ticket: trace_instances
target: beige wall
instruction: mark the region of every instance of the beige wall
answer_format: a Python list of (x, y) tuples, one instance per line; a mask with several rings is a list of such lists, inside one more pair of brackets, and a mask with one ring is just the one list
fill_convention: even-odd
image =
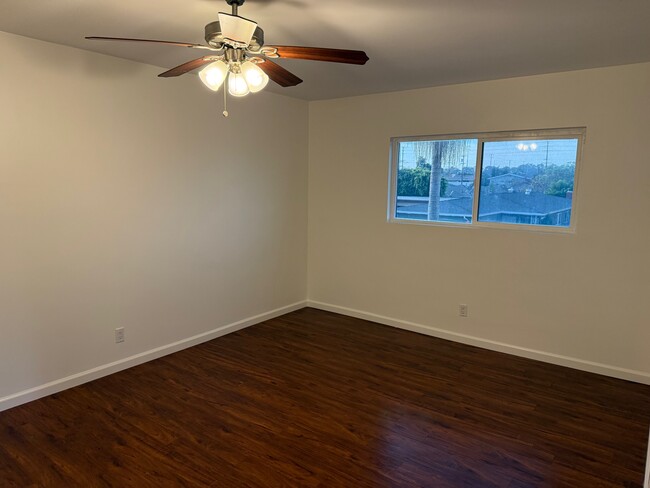
[[(0, 80), (0, 407), (14, 394), (122, 360), (305, 300), (307, 248), (309, 252), (309, 297), (316, 305), (424, 326), (423, 331), (491, 345), (506, 345), (577, 359), (577, 366), (595, 363), (650, 379), (650, 330), (644, 301), (650, 296), (649, 259), (650, 163), (646, 143), (650, 127), (650, 64), (549, 75), (311, 103), (306, 103), (266, 92), (231, 102), (229, 121), (221, 118), (221, 99), (202, 87), (195, 76), (160, 81), (157, 68), (1, 33), (0, 48), (4, 68)], [(586, 126), (588, 131), (577, 205), (578, 228), (575, 235), (387, 224), (386, 219), (389, 138), (393, 136), (561, 127)], [(113, 335), (115, 327), (126, 327), (127, 342), (116, 346)], [(307, 243), (307, 148), (309, 143), (309, 247)], [(470, 318), (457, 318), (457, 305), (469, 303)]]
[[(486, 82), (310, 103), (309, 246), (309, 298), (319, 306), (346, 307), (346, 313), (376, 314), (379, 318), (410, 322), (430, 328), (432, 333), (517, 353), (540, 352), (531, 355), (562, 363), (554, 354), (577, 360), (574, 365), (650, 382), (650, 316), (647, 305), (650, 294), (650, 228), (648, 224), (650, 212), (650, 64), (635, 65)], [(392, 224), (386, 223), (389, 138), (395, 136), (568, 127), (587, 126), (587, 135), (577, 195), (577, 231), (574, 236), (491, 229), (474, 229)], [(469, 304), (469, 318), (458, 318), (458, 303)]]
[[(3, 397), (175, 342), (247, 318), (306, 299), (307, 103), (267, 92), (230, 102), (231, 119), (221, 118), (221, 98), (203, 87), (195, 75), (166, 81), (155, 77), (162, 69), (15, 36), (0, 32), (0, 312), (0, 408)], [(114, 328), (126, 327), (126, 343), (114, 344)]]

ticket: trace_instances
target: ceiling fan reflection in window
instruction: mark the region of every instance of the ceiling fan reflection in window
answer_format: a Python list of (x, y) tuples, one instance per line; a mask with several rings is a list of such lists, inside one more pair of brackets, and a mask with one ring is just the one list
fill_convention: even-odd
[[(240, 97), (261, 91), (267, 84), (269, 79), (283, 87), (290, 87), (302, 83), (301, 79), (272, 60), (286, 58), (363, 65), (370, 58), (362, 51), (298, 46), (264, 45), (264, 31), (254, 22), (238, 15), (238, 8), (244, 4), (245, 0), (225, 0), (232, 8), (232, 14), (220, 12), (217, 20), (205, 26), (205, 38), (207, 45), (158, 40), (88, 36), (88, 40), (121, 41), (163, 44), (207, 51), (211, 53), (161, 73), (160, 77), (176, 77), (203, 67), (198, 75), (203, 83), (213, 91), (217, 91), (225, 84), (231, 96)], [(224, 116), (228, 116), (228, 112), (224, 109)], [(224, 101), (227, 92), (224, 87)]]

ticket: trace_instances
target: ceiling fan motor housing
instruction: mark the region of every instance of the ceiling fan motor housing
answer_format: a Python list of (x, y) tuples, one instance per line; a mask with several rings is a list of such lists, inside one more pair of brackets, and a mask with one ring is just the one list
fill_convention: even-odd
[[(215, 21), (205, 25), (205, 39), (208, 44), (209, 45), (217, 49), (221, 49), (228, 44), (222, 33), (221, 27), (219, 21)], [(255, 52), (259, 51), (264, 45), (264, 32), (259, 26), (255, 30), (249, 45), (248, 49)]]

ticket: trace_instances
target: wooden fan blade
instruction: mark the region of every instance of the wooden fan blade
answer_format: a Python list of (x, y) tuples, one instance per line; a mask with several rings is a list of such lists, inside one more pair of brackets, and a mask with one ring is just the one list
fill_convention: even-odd
[(311, 47), (291, 46), (270, 46), (276, 49), (280, 58), (288, 58), (310, 60), (331, 62), (364, 65), (369, 59), (365, 52), (361, 51)]
[(289, 87), (297, 85), (303, 82), (303, 80), (271, 60), (267, 59), (263, 62), (256, 65), (263, 70), (269, 77), (273, 81), (283, 87)]
[(211, 47), (199, 44), (185, 43), (181, 42), (158, 40), (128, 38), (101, 37), (95, 36), (89, 36), (84, 39), (91, 40), (114, 41), (141, 42), (148, 43), (154, 43), (170, 45), (199, 49), (217, 50)]
[(207, 56), (205, 57), (199, 58), (188, 62), (173, 68), (165, 72), (158, 75), (160, 77), (174, 77), (182, 75), (210, 63), (214, 61), (215, 58), (211, 56)]

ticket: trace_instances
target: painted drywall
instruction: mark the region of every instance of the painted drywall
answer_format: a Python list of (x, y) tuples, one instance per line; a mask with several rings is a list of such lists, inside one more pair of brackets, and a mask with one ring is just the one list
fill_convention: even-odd
[[(395, 325), (408, 323), (431, 328), (431, 333), (503, 349), (528, 351), (564, 361), (605, 366), (637, 380), (650, 382), (650, 332), (647, 302), (650, 292), (650, 226), (650, 160), (647, 141), (650, 133), (650, 64), (632, 65), (316, 102), (310, 104), (309, 155), (309, 299), (314, 305), (354, 314), (365, 314)], [(571, 127), (587, 127), (587, 132), (576, 204), (577, 229), (575, 234), (555, 234), (479, 228), (440, 227), (387, 223), (389, 139), (398, 136)], [(469, 318), (458, 317), (458, 304), (469, 304)]]
[[(307, 179), (307, 102), (264, 92), (230, 103), (230, 119), (222, 118), (222, 98), (205, 89), (196, 76), (159, 80), (159, 68), (7, 34), (0, 33), (0, 206), (0, 400), (10, 395), (202, 334), (306, 299)], [(126, 343), (114, 344), (114, 328), (125, 327)]]

